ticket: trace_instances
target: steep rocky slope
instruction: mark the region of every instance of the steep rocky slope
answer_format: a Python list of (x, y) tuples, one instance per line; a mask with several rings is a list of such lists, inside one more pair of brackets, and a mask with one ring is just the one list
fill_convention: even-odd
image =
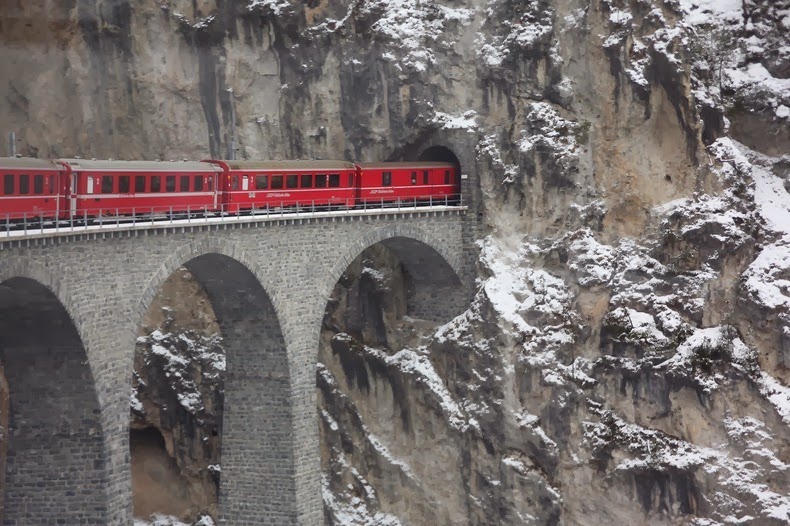
[[(343, 0), (288, 0), (109, 2), (85, 0), (55, 4), (41, 0), (0, 5), (0, 70), (14, 72), (1, 87), (0, 123), (17, 132), (21, 154), (134, 158), (206, 157), (386, 159), (417, 150), (438, 131), (468, 134), (476, 145), (475, 185), (483, 197), (476, 296), (467, 311), (440, 327), (405, 316), (402, 273), (390, 254), (375, 251), (354, 262), (329, 304), (318, 375), (326, 515), (332, 524), (384, 525), (411, 524), (783, 524), (789, 521), (790, 329), (790, 155), (789, 2), (785, 0)], [(218, 415), (191, 412), (170, 395), (165, 415), (151, 402), (136, 416), (176, 437), (199, 419), (220, 421)], [(200, 453), (164, 440), (181, 473), (205, 468), (217, 446)], [(211, 368), (193, 359), (183, 375), (194, 381)], [(185, 315), (183, 328), (204, 331), (205, 314)], [(137, 371), (157, 364), (141, 353)], [(204, 408), (220, 407), (207, 393), (200, 399)]]

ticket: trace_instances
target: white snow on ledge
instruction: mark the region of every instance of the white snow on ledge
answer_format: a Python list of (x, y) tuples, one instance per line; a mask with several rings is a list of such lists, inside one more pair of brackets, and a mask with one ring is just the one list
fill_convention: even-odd
[(471, 132), (477, 128), (477, 112), (473, 110), (468, 110), (462, 114), (456, 115), (440, 112), (436, 112), (434, 120), (437, 124), (441, 124), (443, 129), (467, 129)]
[[(137, 518), (134, 519), (133, 526), (191, 526), (191, 524), (183, 522), (176, 517), (167, 515), (157, 514), (153, 514), (148, 520)], [(194, 523), (194, 526), (215, 526), (215, 522), (207, 515), (202, 515), (198, 521)]]
[[(784, 188), (783, 181), (764, 166), (754, 163), (752, 167), (752, 173), (755, 184), (754, 198), (760, 214), (765, 221), (767, 229), (775, 234), (778, 240), (764, 248), (744, 273), (744, 286), (751, 297), (760, 304), (770, 309), (790, 309), (790, 193)], [(747, 150), (743, 145), (737, 145), (743, 150)]]
[(742, 10), (743, 0), (680, 0), (681, 7), (687, 15), (685, 19), (689, 24), (696, 25), (703, 25), (721, 22), (737, 22), (743, 19)]

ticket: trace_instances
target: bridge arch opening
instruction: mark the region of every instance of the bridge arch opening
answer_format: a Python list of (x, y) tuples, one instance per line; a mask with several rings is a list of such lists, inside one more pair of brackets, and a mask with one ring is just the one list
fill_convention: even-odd
[(93, 377), (84, 345), (73, 321), (61, 301), (46, 287), (34, 279), (15, 277), (0, 284), (0, 377), (0, 413), (7, 409), (5, 415), (0, 414), (0, 504), (0, 522), (7, 524), (54, 524), (65, 520), (69, 524), (103, 524), (106, 520), (106, 481), (103, 428), (100, 419), (101, 413)]
[[(381, 455), (407, 460), (432, 431), (425, 428), (420, 409), (411, 405), (409, 392), (412, 388), (399, 372), (399, 368), (430, 368), (428, 345), (437, 328), (462, 312), (465, 304), (460, 279), (450, 262), (438, 251), (425, 242), (408, 236), (395, 236), (375, 243), (363, 250), (342, 273), (328, 301), (322, 326), (319, 348), (319, 367), (317, 377), (320, 451), (325, 495), (333, 495), (332, 499), (325, 501), (325, 513), (331, 517), (353, 507), (358, 499), (366, 501), (369, 487), (378, 488), (412, 484), (412, 480), (393, 462), (383, 459)], [(382, 500), (366, 503), (385, 512), (420, 515), (419, 504), (410, 500), (406, 494), (395, 496), (385, 490)], [(423, 460), (414, 458), (412, 469)], [(424, 516), (430, 517), (430, 510), (426, 507)]]
[[(212, 252), (179, 261), (177, 255), (170, 259), (173, 265), (150, 304), (141, 324), (135, 361), (130, 440), (135, 517), (148, 518), (151, 513), (166, 513), (193, 522), (204, 512), (217, 521), (255, 523), (264, 518), (279, 523), (290, 523), (294, 502), (282, 497), (292, 485), (293, 457), (289, 416), (290, 381), (285, 342), (274, 304), (250, 267), (226, 255)], [(164, 470), (168, 476), (158, 478), (165, 487), (152, 490), (149, 482)], [(177, 497), (163, 503), (157, 494), (169, 492)]]

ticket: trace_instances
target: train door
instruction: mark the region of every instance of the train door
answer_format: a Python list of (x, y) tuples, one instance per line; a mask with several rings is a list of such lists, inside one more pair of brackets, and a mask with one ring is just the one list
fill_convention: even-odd
[(349, 206), (356, 206), (357, 203), (360, 197), (360, 171), (358, 167), (353, 171), (349, 172), (349, 185), (351, 189), (350, 194), (351, 192), (352, 202)]
[(77, 211), (78, 189), (78, 180), (80, 174), (76, 172), (71, 173), (70, 181), (65, 182), (68, 186), (69, 182), (71, 187), (69, 194), (69, 204), (71, 218), (75, 216)]
[(220, 177), (217, 173), (207, 176), (207, 185), (208, 191), (212, 193), (213, 197), (213, 205), (216, 210), (218, 203), (219, 185), (213, 182)]

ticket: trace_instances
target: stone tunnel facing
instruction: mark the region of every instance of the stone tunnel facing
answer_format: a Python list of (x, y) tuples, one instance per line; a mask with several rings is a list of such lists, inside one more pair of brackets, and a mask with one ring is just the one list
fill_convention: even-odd
[[(0, 429), (0, 486), (3, 490), (0, 502), (0, 522), (7, 524), (100, 524), (105, 520), (106, 507), (104, 491), (107, 486), (99, 405), (92, 374), (84, 346), (73, 322), (60, 300), (42, 284), (28, 278), (13, 278), (0, 285), (0, 360), (7, 382), (7, 400), (1, 405), (9, 408), (7, 433)], [(7, 438), (8, 456), (4, 459), (2, 441)]]

